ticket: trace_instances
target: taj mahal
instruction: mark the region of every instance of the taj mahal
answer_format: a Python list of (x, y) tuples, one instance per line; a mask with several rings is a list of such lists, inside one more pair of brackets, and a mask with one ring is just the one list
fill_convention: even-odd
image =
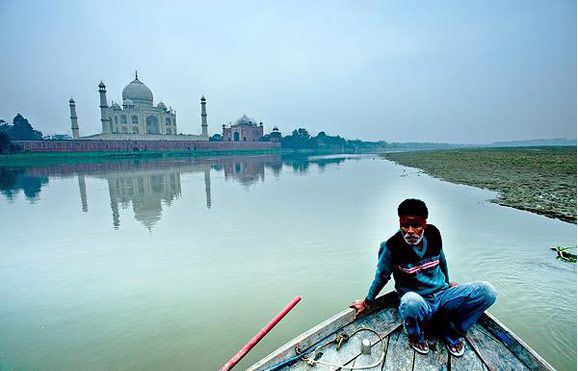
[(183, 134), (178, 132), (176, 110), (159, 100), (155, 106), (152, 92), (139, 78), (135, 71), (134, 80), (127, 84), (122, 91), (122, 105), (114, 101), (108, 101), (106, 85), (101, 81), (98, 85), (101, 130), (99, 134), (80, 136), (79, 119), (77, 115), (75, 99), (70, 98), (69, 103), (72, 139), (56, 140), (35, 140), (17, 141), (24, 151), (35, 152), (62, 152), (137, 151), (187, 151), (192, 152), (250, 150), (267, 150), (280, 148), (281, 132), (274, 126), (270, 134), (264, 135), (264, 124), (244, 115), (234, 123), (230, 122), (228, 127), (223, 124), (221, 134), (216, 134), (209, 140), (206, 105), (208, 100), (202, 95), (200, 99), (200, 134)]
[(137, 71), (134, 80), (124, 87), (122, 91), (122, 106), (112, 100), (108, 105), (106, 86), (101, 80), (98, 89), (100, 100), (100, 119), (103, 133), (80, 137), (79, 132), (78, 118), (76, 112), (75, 101), (71, 98), (69, 102), (72, 134), (74, 139), (97, 140), (180, 140), (209, 141), (206, 108), (206, 98), (201, 96), (201, 135), (178, 134), (176, 111), (161, 101), (155, 106), (153, 102), (153, 93), (144, 83), (139, 80)]

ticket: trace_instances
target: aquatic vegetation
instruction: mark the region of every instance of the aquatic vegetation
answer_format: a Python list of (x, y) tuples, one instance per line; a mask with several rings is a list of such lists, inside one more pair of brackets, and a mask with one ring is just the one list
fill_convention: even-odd
[(556, 251), (557, 255), (556, 259), (560, 259), (563, 261), (567, 262), (576, 263), (577, 261), (577, 256), (574, 254), (568, 252), (567, 250), (571, 249), (573, 247), (564, 247), (559, 246), (555, 247), (552, 247), (551, 250)]

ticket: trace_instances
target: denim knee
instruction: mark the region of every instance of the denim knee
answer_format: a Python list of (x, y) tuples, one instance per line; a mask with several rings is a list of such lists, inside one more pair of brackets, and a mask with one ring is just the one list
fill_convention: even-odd
[(425, 311), (425, 300), (418, 294), (414, 292), (408, 292), (401, 297), (399, 309), (400, 316), (404, 319), (413, 318), (423, 318)]
[(480, 281), (476, 283), (480, 292), (480, 295), (482, 299), (487, 306), (488, 307), (492, 305), (496, 300), (497, 295), (497, 291), (494, 286), (490, 283), (486, 281)]

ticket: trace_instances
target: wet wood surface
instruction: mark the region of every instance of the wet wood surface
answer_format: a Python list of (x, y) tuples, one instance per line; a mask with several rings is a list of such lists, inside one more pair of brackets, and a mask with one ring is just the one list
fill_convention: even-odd
[(499, 340), (492, 336), (478, 324), (475, 324), (468, 332), (469, 336), (468, 338), (472, 340), (473, 346), (476, 346), (486, 363), (496, 370), (529, 370), (520, 359), (519, 359), (506, 347)]
[(416, 352), (415, 356), (414, 365), (414, 370), (435, 371), (448, 369), (448, 360), (449, 354), (444, 344), (437, 337), (429, 340), (430, 350), (427, 356)]
[(449, 363), (450, 367), (448, 368), (453, 371), (485, 371), (489, 370), (484, 365), (482, 361), (475, 353), (469, 344), (466, 341), (465, 347), (465, 351), (463, 356), (458, 358), (450, 356)]
[[(328, 342), (329, 344), (320, 349), (316, 358), (313, 351), (306, 355), (326, 364), (319, 364), (310, 365), (300, 359), (277, 370), (287, 371), (337, 371), (341, 366), (360, 367), (376, 364), (373, 368), (365, 369), (371, 371), (396, 370), (413, 371), (426, 371), (447, 370), (458, 371), (529, 370), (550, 371), (554, 370), (540, 356), (490, 315), (484, 314), (479, 322), (469, 329), (464, 356), (460, 357), (451, 356), (442, 340), (436, 337), (429, 339), (430, 351), (427, 355), (416, 353), (410, 345), (397, 313), (397, 304), (393, 301), (385, 302), (384, 306), (374, 312), (355, 320), (351, 311), (344, 311), (310, 330), (282, 347), (259, 363), (248, 369), (252, 371), (262, 371), (295, 356), (295, 345), (316, 348)], [(361, 339), (368, 339), (371, 344), (371, 353), (361, 354)], [(337, 350), (337, 344), (333, 340), (339, 334), (345, 334), (350, 337)], [(366, 329), (374, 330), (376, 334)]]
[(478, 323), (501, 342), (514, 354), (529, 368), (533, 370), (546, 371), (554, 371), (555, 369), (550, 365), (537, 353), (527, 345), (510, 330), (490, 314), (486, 312), (483, 314)]
[(412, 370), (415, 356), (415, 351), (410, 347), (407, 336), (402, 330), (399, 330), (390, 335), (386, 356), (386, 360), (384, 365), (383, 370)]

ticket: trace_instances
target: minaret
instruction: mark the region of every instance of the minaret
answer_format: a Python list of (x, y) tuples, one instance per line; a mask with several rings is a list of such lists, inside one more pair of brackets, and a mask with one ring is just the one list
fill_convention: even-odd
[(70, 111), (71, 127), (73, 139), (79, 139), (79, 128), (78, 123), (75, 106), (75, 102), (73, 98), (72, 97), (69, 101)]
[(113, 224), (114, 229), (119, 229), (120, 224), (119, 203), (117, 196), (119, 193), (117, 186), (116, 188), (112, 178), (108, 178), (109, 193), (111, 210), (112, 210)]
[(202, 130), (201, 135), (205, 137), (208, 137), (207, 124), (206, 102), (206, 99), (203, 95), (201, 98), (201, 126)]
[(80, 195), (81, 199), (82, 209), (83, 212), (87, 212), (88, 210), (87, 195), (85, 177), (84, 175), (78, 174), (78, 179)]
[(110, 120), (106, 117), (108, 108), (106, 94), (106, 88), (105, 84), (101, 81), (99, 85), (100, 105), (101, 114), (102, 134), (111, 134), (111, 129)]
[(206, 205), (208, 209), (210, 209), (212, 204), (211, 195), (210, 171), (210, 169), (209, 165), (205, 165), (204, 170), (203, 168), (204, 174), (205, 187), (206, 197)]

